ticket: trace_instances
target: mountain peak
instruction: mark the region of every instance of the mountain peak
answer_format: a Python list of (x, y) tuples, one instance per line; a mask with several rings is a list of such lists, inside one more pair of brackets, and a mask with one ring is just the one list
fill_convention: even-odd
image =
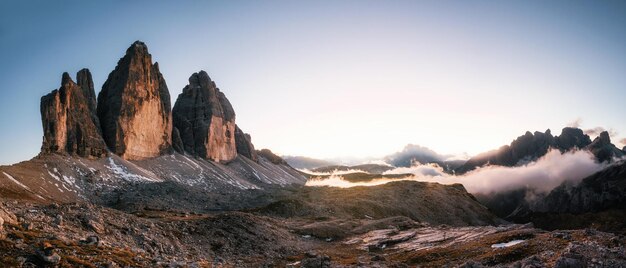
[[(224, 94), (220, 92), (213, 81), (211, 81), (208, 75), (205, 71), (200, 71), (191, 75), (189, 79), (189, 83), (178, 97), (172, 110), (174, 127), (179, 132), (185, 152), (204, 158), (220, 162), (227, 162), (233, 160), (237, 154), (235, 136), (236, 131), (234, 110)], [(240, 138), (240, 142), (244, 142), (244, 138)]]
[(611, 143), (610, 136), (608, 132), (606, 131), (601, 132), (600, 135), (595, 139), (599, 139), (604, 143)]
[(68, 72), (64, 72), (62, 75), (61, 86), (65, 86), (69, 83), (73, 83), (73, 81)]
[(188, 80), (189, 82), (189, 87), (185, 87), (185, 89), (198, 88), (202, 88), (214, 91), (216, 88), (216, 86), (207, 73), (203, 70), (200, 71), (196, 73), (194, 73), (190, 76)]
[(110, 150), (128, 160), (138, 160), (155, 157), (170, 151), (171, 147), (171, 136), (172, 128), (170, 95), (165, 81), (156, 64), (154, 64), (145, 44), (140, 41), (136, 41), (127, 49), (126, 54), (119, 60), (115, 69), (110, 73), (101, 90), (98, 97), (97, 113), (100, 120), (103, 137)]
[[(95, 93), (95, 90), (91, 73), (88, 68), (84, 68), (77, 72), (76, 77), (76, 82), (83, 92), (83, 94), (87, 100), (90, 111), (92, 112), (94, 116), (96, 112), (97, 100)], [(99, 122), (98, 127), (99, 129)]]
[(144, 42), (137, 40), (127, 49), (126, 53), (127, 55), (132, 54), (148, 54), (148, 50), (147, 46)]

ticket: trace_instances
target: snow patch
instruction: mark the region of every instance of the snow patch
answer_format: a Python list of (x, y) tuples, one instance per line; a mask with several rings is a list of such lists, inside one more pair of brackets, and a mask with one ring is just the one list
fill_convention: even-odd
[(125, 180), (130, 181), (155, 181), (155, 180), (139, 175), (131, 173), (125, 167), (121, 165), (117, 165), (112, 158), (108, 158), (109, 165), (108, 166), (109, 170), (115, 174), (116, 176), (120, 177)]
[(5, 172), (3, 172), (3, 174), (15, 183), (24, 188), (28, 190), (30, 190), (30, 188), (23, 184), (7, 173)]
[(492, 248), (504, 248), (513, 246), (524, 242), (526, 240), (514, 240), (504, 243), (500, 243), (491, 245)]

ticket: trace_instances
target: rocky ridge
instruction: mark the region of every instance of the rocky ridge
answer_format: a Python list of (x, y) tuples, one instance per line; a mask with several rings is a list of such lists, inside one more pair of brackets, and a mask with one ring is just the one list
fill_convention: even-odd
[(552, 136), (550, 129), (545, 132), (527, 132), (513, 141), (510, 145), (503, 146), (499, 149), (480, 154), (471, 158), (461, 166), (454, 171), (461, 174), (482, 166), (489, 165), (512, 166), (520, 165), (534, 161), (547, 153), (551, 148), (559, 150), (563, 152), (575, 149), (583, 149), (591, 151), (600, 162), (612, 160), (615, 157), (621, 157), (625, 153), (610, 143), (608, 132), (602, 132), (599, 137), (592, 142), (589, 136), (583, 133), (581, 129), (577, 128), (565, 127), (559, 136)]

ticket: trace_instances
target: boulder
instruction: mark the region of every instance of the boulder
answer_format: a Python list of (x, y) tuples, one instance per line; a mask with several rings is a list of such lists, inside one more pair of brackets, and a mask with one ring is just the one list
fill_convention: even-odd
[(225, 96), (216, 86), (205, 71), (201, 71), (192, 75), (189, 79), (189, 83), (178, 97), (176, 101), (172, 112), (173, 116), (174, 126), (179, 132), (183, 147), (184, 152), (203, 158), (219, 162), (227, 162), (233, 160), (237, 154), (237, 149), (235, 140), (235, 113), (230, 103)]
[(99, 123), (95, 113), (95, 98), (89, 91), (93, 91), (93, 84), (90, 73), (87, 69), (83, 69), (76, 75), (81, 84), (76, 84), (71, 78), (68, 73), (64, 73), (62, 77), (61, 87), (42, 97), (40, 108), (44, 133), (42, 147), (41, 149), (42, 153), (67, 153), (84, 157), (104, 157), (108, 151), (100, 132)]
[(127, 49), (125, 56), (119, 60), (116, 67), (109, 75), (98, 96), (97, 114), (101, 125), (104, 140), (111, 151), (127, 160), (138, 160), (155, 157), (171, 151), (171, 143), (172, 127), (170, 95), (165, 81), (159, 70), (158, 63), (153, 64), (151, 56), (148, 52), (147, 46), (143, 42), (137, 41)]
[(49, 264), (53, 265), (58, 263), (61, 261), (61, 257), (56, 253), (56, 249), (48, 242), (44, 242), (41, 250), (37, 250), (37, 254), (40, 259), (46, 264)]
[(1, 205), (0, 206), (0, 220), (4, 223), (8, 224), (17, 225), (18, 223), (17, 217), (11, 212), (7, 210)]

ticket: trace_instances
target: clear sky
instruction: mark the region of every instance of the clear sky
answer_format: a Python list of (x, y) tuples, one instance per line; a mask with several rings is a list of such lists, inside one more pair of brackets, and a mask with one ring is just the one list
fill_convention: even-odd
[(580, 118), (583, 128), (602, 127), (615, 130), (614, 142), (626, 136), (626, 1), (432, 1), (65, 1), (0, 1), (0, 164), (7, 164), (29, 159), (39, 152), (42, 135), (39, 107), (40, 97), (59, 87), (62, 73), (66, 71), (73, 75), (85, 66), (92, 71), (97, 92), (126, 49), (135, 39), (145, 41), (153, 57), (159, 64), (174, 101), (193, 72), (205, 69), (232, 103), (237, 114), (237, 123), (251, 135), (257, 148), (269, 148), (278, 153), (316, 157), (359, 156), (382, 156), (399, 150), (407, 143), (421, 144), (442, 153), (477, 153), (506, 144), (526, 131), (552, 129), (555, 135), (570, 122)]

